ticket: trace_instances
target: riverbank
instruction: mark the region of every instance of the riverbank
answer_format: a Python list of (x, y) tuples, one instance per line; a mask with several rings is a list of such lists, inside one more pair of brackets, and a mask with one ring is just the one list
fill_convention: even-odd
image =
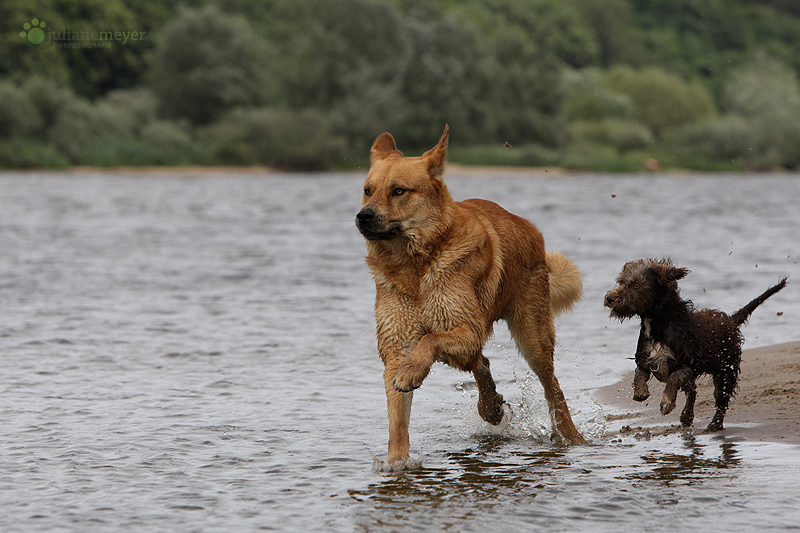
[[(726, 415), (724, 435), (751, 441), (765, 441), (800, 445), (800, 356), (800, 341), (744, 350), (742, 362), (739, 388)], [(678, 419), (686, 397), (680, 392), (675, 411), (666, 416), (660, 415), (658, 408), (664, 386), (652, 379), (650, 385), (651, 396), (647, 401), (639, 403), (632, 400), (633, 369), (622, 380), (615, 384), (597, 390), (596, 397), (607, 412), (609, 422), (608, 435), (623, 437), (630, 436), (639, 439), (645, 439), (652, 436), (683, 431), (698, 433), (703, 431), (714, 412), (713, 387), (710, 377), (704, 376), (698, 380), (698, 396), (696, 405), (694, 426), (688, 430), (681, 428)]]

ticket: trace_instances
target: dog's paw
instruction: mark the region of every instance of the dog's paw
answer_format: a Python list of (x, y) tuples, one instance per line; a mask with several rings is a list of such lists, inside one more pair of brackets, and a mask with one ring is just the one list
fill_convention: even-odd
[(410, 362), (404, 362), (397, 369), (393, 383), (394, 388), (400, 392), (410, 392), (420, 387), (424, 379), (427, 375), (429, 369), (421, 368)]
[(505, 415), (505, 411), (504, 407), (507, 407), (507, 403), (503, 399), (502, 395), (497, 394), (492, 401), (483, 401), (479, 400), (478, 405), (479, 414), (483, 420), (493, 425), (499, 425)]
[(662, 415), (666, 415), (670, 413), (675, 407), (675, 402), (670, 399), (665, 397), (662, 401), (660, 405), (660, 410)]
[(720, 431), (724, 429), (723, 424), (723, 418), (716, 414), (706, 428), (706, 432), (713, 432)]
[(414, 458), (408, 456), (396, 458), (392, 461), (387, 460), (383, 461), (373, 456), (373, 466), (375, 471), (384, 473), (408, 471), (413, 470), (418, 470), (422, 468), (423, 460), (421, 456)]
[(649, 392), (645, 391), (644, 393), (640, 392), (635, 392), (633, 397), (634, 401), (642, 402), (643, 401), (647, 400), (649, 397)]
[(394, 389), (400, 392), (406, 393), (417, 389), (422, 385), (416, 384), (411, 381), (398, 380), (396, 377), (393, 382)]

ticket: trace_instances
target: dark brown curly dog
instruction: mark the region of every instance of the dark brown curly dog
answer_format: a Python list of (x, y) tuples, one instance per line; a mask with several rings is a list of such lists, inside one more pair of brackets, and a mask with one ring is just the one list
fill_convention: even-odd
[(678, 389), (686, 392), (686, 403), (680, 418), (682, 425), (689, 426), (693, 423), (696, 394), (695, 380), (701, 375), (708, 373), (713, 377), (716, 412), (708, 426), (707, 431), (723, 430), (723, 420), (730, 401), (735, 392), (740, 371), (741, 347), (744, 340), (739, 329), (754, 310), (768, 298), (786, 286), (786, 277), (732, 315), (713, 309), (696, 310), (692, 302), (680, 297), (677, 281), (689, 273), (688, 269), (677, 267), (668, 259), (645, 259), (626, 263), (617, 279), (617, 286), (605, 295), (605, 306), (610, 308), (611, 316), (623, 320), (638, 315), (641, 319), (641, 328), (635, 356), (634, 400), (643, 401), (649, 397), (647, 382), (652, 374), (660, 381), (666, 383), (660, 409), (663, 416), (674, 410)]

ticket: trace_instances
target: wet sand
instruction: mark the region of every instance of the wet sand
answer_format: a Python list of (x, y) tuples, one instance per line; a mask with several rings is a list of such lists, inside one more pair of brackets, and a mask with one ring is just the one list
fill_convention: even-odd
[[(739, 388), (726, 415), (722, 434), (747, 441), (764, 441), (800, 445), (800, 341), (744, 350)], [(714, 412), (713, 387), (709, 375), (698, 379), (698, 395), (693, 428), (685, 429), (680, 427), (679, 416), (685, 401), (685, 395), (679, 392), (677, 406), (672, 413), (662, 417), (658, 409), (664, 386), (653, 378), (650, 382), (650, 399), (640, 403), (632, 400), (633, 369), (620, 382), (597, 390), (596, 397), (606, 411), (609, 421), (608, 434), (612, 436), (632, 436), (639, 439), (678, 431), (703, 432)]]

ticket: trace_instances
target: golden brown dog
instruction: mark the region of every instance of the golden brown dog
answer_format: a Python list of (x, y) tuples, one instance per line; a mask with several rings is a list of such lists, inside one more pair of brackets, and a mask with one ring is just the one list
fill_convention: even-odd
[(503, 397), (497, 393), (487, 360), (481, 353), (496, 320), (504, 319), (523, 356), (542, 383), (556, 434), (569, 443), (585, 443), (573, 423), (563, 393), (554, 374), (554, 314), (567, 310), (582, 296), (581, 275), (572, 262), (562, 254), (545, 252), (543, 237), (534, 225), (491, 202), (475, 199), (454, 203), (443, 180), (449, 132), (447, 125), (437, 146), (418, 157), (403, 157), (390, 133), (382, 133), (372, 145), (370, 169), (365, 182), (361, 209), (356, 218), (357, 227), (367, 241), (367, 260), (376, 284), (375, 312), (379, 355), (383, 361), (389, 420), (388, 464), (401, 468), (409, 455), (408, 427), (413, 390), (421, 386), (433, 363), (439, 361), (474, 375), (479, 391), (478, 408), (481, 418), (495, 425), (503, 419)]

